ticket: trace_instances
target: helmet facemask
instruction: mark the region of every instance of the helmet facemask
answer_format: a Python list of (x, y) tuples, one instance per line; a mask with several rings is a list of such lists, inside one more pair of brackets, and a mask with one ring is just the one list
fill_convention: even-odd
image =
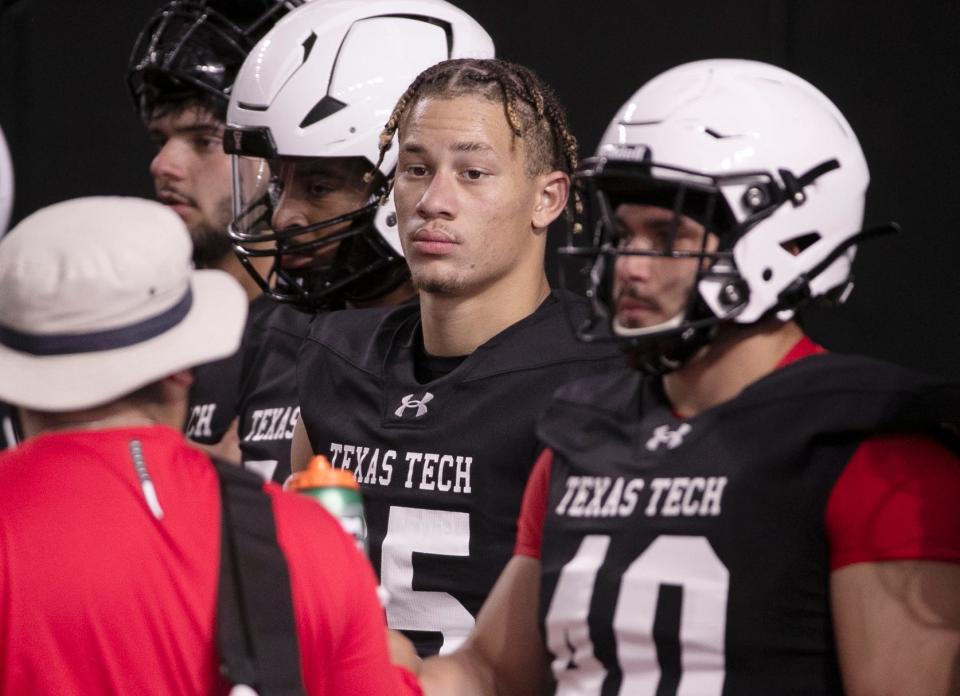
[[(348, 171), (335, 188), (353, 189), (361, 201), (355, 206), (339, 206), (342, 210), (316, 221), (278, 227), (278, 211), (283, 204), (283, 180), (299, 176), (303, 169), (323, 162), (324, 158), (281, 158), (270, 160), (245, 156), (234, 156), (234, 220), (228, 231), (240, 261), (265, 292), (277, 301), (292, 304), (306, 311), (337, 308), (345, 301), (359, 303), (381, 296), (399, 285), (408, 275), (403, 259), (382, 238), (374, 224), (387, 186), (382, 177), (375, 176), (372, 185), (363, 182), (363, 174), (372, 166), (363, 158), (340, 159)], [(274, 259), (265, 275), (250, 260), (265, 257)]]
[[(735, 232), (732, 217), (715, 178), (651, 163), (648, 150), (632, 152), (638, 159), (630, 161), (595, 158), (586, 160), (574, 179), (583, 207), (583, 232), (570, 232), (567, 246), (561, 249), (561, 283), (570, 287), (578, 276), (587, 283), (586, 292), (593, 308), (592, 317), (576, 329), (581, 340), (618, 340), (640, 369), (659, 375), (675, 369), (711, 339), (721, 318), (714, 315), (697, 292), (704, 279), (736, 280), (729, 241)], [(649, 259), (647, 273), (659, 280), (636, 284), (627, 280), (631, 274), (626, 264), (642, 263), (633, 259)], [(642, 230), (628, 222), (633, 219), (642, 220)]]

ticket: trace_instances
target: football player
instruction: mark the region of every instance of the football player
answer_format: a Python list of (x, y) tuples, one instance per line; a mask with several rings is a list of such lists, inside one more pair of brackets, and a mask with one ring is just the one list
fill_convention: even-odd
[(478, 618), (475, 634), (453, 658), (426, 662), (422, 674), (427, 694), (874, 694), (956, 694), (960, 636), (960, 465), (957, 444), (939, 424), (960, 418), (960, 388), (883, 362), (828, 353), (804, 335), (795, 313), (810, 302), (838, 302), (847, 298), (856, 244), (884, 228), (860, 231), (869, 172), (859, 144), (844, 116), (820, 91), (788, 71), (752, 61), (708, 60), (675, 67), (646, 84), (615, 114), (597, 153), (577, 177), (587, 210), (585, 232), (564, 250), (587, 260), (596, 321), (579, 327), (585, 337), (603, 323), (624, 346), (636, 370), (579, 382), (561, 390), (537, 428), (545, 447), (527, 486), (515, 553)]
[(453, 56), (493, 56), (493, 41), (475, 21), (451, 4), (439, 0), (315, 1), (293, 11), (273, 29), (255, 49), (238, 74), (227, 115), (226, 148), (236, 155), (235, 184), (236, 221), (230, 226), (238, 257), (274, 304), (250, 324), (245, 351), (239, 434), (244, 466), (282, 483), (289, 476), (291, 439), (300, 413), (296, 384), (296, 353), (314, 313), (336, 309), (394, 305), (414, 294), (398, 240), (393, 200), (380, 207), (396, 158), (387, 159), (377, 166), (380, 131), (395, 102), (419, 71)]
[[(248, 52), (275, 21), (302, 0), (171, 0), (153, 14), (138, 37), (129, 62), (127, 80), (140, 116), (158, 152), (149, 166), (159, 201), (174, 210), (187, 224), (194, 242), (194, 263), (198, 267), (225, 270), (242, 284), (251, 300), (261, 292), (234, 256), (226, 229), (231, 217), (231, 162), (223, 147), (223, 129), (228, 99), (236, 74)], [(211, 451), (229, 460), (239, 460), (236, 438), (236, 414), (241, 365), (239, 354), (196, 368), (185, 430), (192, 440), (213, 447)], [(251, 307), (251, 321), (258, 308)]]
[(523, 487), (538, 448), (533, 421), (559, 384), (606, 369), (621, 359), (610, 348), (579, 345), (569, 328), (560, 294), (549, 288), (544, 269), (546, 227), (564, 212), (577, 149), (563, 110), (551, 89), (528, 68), (501, 60), (449, 60), (423, 71), (400, 98), (381, 137), (381, 158), (398, 153), (394, 191), (399, 238), (420, 300), (391, 308), (329, 313), (315, 318), (298, 357), (298, 384), (302, 413), (292, 452), (295, 467), (302, 467), (313, 453), (326, 455), (334, 465), (354, 472), (364, 495), (371, 559), (390, 598), (385, 606), (389, 625), (412, 637), (420, 654), (451, 651), (468, 635), (476, 612), (511, 552)]

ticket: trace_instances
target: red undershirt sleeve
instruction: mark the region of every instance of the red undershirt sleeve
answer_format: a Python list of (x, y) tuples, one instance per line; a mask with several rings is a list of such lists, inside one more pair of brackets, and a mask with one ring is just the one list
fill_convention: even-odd
[(518, 530), (514, 554), (540, 559), (542, 538), (550, 475), (553, 459), (553, 451), (545, 448), (535, 463), (525, 489), (518, 524)]
[(855, 563), (914, 559), (960, 563), (960, 459), (944, 446), (930, 438), (918, 435), (872, 437), (860, 445), (833, 488), (826, 508), (825, 525), (830, 547), (831, 571)]

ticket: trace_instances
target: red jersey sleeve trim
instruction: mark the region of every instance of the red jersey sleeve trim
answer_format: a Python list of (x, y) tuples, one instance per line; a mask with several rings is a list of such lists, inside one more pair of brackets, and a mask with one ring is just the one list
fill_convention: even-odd
[(544, 521), (548, 494), (549, 482), (553, 459), (553, 451), (545, 448), (535, 463), (525, 489), (518, 524), (518, 530), (514, 554), (540, 559)]
[(860, 445), (834, 486), (826, 507), (825, 523), (830, 549), (831, 571), (853, 563), (898, 560), (930, 560), (960, 563), (960, 459), (943, 445), (928, 437), (903, 435), (870, 438)]
[(807, 336), (803, 336), (800, 340), (799, 339), (776, 366), (777, 370), (793, 362), (812, 355), (823, 354), (827, 352), (825, 348), (816, 343)]

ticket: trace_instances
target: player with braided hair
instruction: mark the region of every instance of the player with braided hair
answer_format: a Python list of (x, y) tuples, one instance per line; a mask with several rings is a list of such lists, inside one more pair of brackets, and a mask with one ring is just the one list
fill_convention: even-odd
[[(424, 97), (439, 96), (450, 98), (459, 94), (479, 93), (491, 100), (502, 102), (506, 118), (514, 138), (524, 138), (527, 150), (526, 164), (528, 173), (532, 176), (550, 170), (575, 171), (578, 163), (578, 145), (575, 136), (570, 132), (565, 112), (552, 89), (527, 67), (505, 61), (488, 61), (473, 59), (460, 59), (441, 63), (425, 71), (409, 86), (396, 105), (380, 137), (380, 162), (391, 147), (401, 120), (412, 102)], [(578, 192), (574, 190), (575, 210), (579, 214), (582, 210)], [(485, 89), (478, 91), (479, 85), (486, 85)]]
[[(399, 238), (420, 300), (393, 308), (335, 312), (315, 317), (297, 360), (301, 418), (294, 440), (292, 465), (300, 469), (313, 453), (327, 455), (335, 465), (352, 471), (363, 489), (372, 561), (389, 596), (386, 606), (388, 624), (410, 636), (420, 654), (450, 652), (465, 638), (490, 587), (510, 555), (524, 484), (538, 450), (533, 422), (557, 387), (580, 376), (607, 370), (621, 359), (611, 349), (580, 345), (570, 332), (560, 292), (550, 290), (544, 270), (546, 230), (566, 208), (572, 167), (576, 164), (576, 141), (569, 132), (564, 111), (550, 88), (530, 69), (497, 59), (446, 60), (420, 74), (396, 105), (381, 139), (381, 156), (396, 136), (399, 159), (393, 184)], [(570, 298), (573, 312), (585, 315), (586, 306)]]
[(443, 62), (423, 72), (407, 89), (398, 102), (385, 127), (380, 141), (381, 157), (390, 149), (393, 139), (408, 108), (420, 99), (430, 97), (451, 98), (462, 95), (481, 95), (493, 101), (502, 103), (508, 123), (514, 138), (526, 138), (528, 174), (534, 175), (551, 170), (574, 171), (577, 165), (577, 141), (569, 130), (565, 112), (552, 89), (527, 67), (500, 60), (461, 59)]

